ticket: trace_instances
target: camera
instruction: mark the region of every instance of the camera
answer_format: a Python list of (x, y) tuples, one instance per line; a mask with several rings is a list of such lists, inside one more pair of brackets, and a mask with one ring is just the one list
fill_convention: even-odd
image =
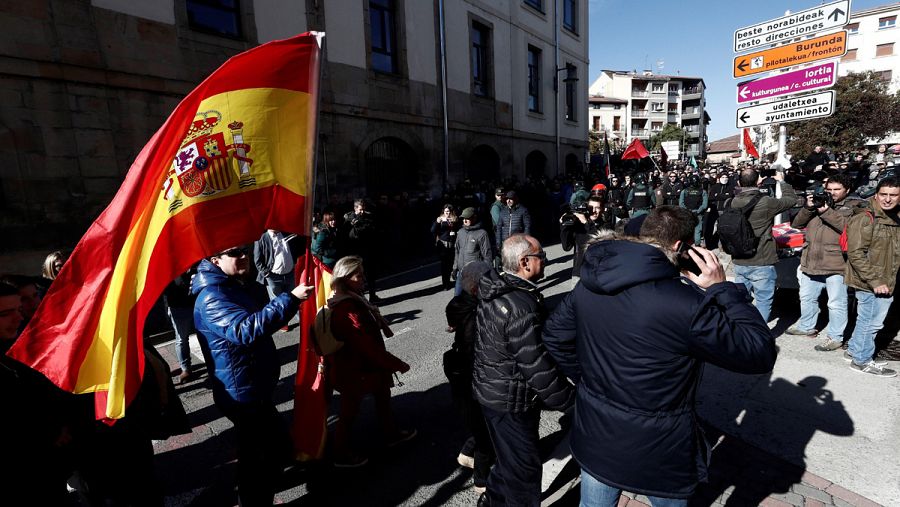
[(575, 214), (589, 215), (588, 205), (586, 201), (576, 202), (575, 206), (568, 207), (561, 217), (561, 224), (565, 226), (571, 226), (578, 220), (575, 216)]
[(830, 208), (834, 208), (834, 201), (832, 196), (823, 187), (819, 187), (811, 194), (812, 202), (812, 208), (815, 209), (821, 208), (823, 206), (827, 206)]

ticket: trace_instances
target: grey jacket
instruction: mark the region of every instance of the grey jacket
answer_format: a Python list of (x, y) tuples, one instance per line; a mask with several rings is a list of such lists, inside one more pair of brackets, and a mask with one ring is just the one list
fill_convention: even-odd
[(469, 226), (464, 227), (458, 231), (456, 236), (454, 261), (452, 270), (460, 270), (472, 261), (479, 261), (491, 262), (493, 255), (489, 237), (486, 231), (482, 228), (480, 222)]
[[(798, 201), (798, 197), (791, 186), (781, 181), (782, 197), (776, 198), (765, 196), (755, 205), (749, 216), (749, 221), (756, 235), (761, 239), (755, 256), (745, 259), (733, 259), (734, 264), (744, 266), (767, 266), (776, 264), (777, 258), (776, 246), (772, 233), (772, 227), (774, 223), (774, 218), (779, 214), (792, 208)], [(749, 188), (743, 190), (731, 200), (730, 207), (740, 207), (749, 203), (755, 193), (761, 190), (754, 188)]]

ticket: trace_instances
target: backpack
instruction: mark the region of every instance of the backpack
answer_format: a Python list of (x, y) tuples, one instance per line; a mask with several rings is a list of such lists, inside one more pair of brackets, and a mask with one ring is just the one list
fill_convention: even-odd
[(745, 206), (739, 207), (732, 207), (730, 198), (726, 204), (726, 208), (718, 220), (718, 232), (722, 249), (736, 259), (747, 259), (756, 255), (760, 239), (754, 232), (749, 220), (749, 216), (756, 205), (765, 195), (761, 192), (757, 192)]
[[(848, 243), (847, 228), (846, 224), (843, 230), (840, 235), (839, 242), (840, 249), (846, 260), (848, 249)], [(871, 223), (874, 223), (874, 216), (872, 212), (866, 209), (865, 213), (870, 219)]]
[(321, 355), (329, 355), (335, 353), (343, 347), (344, 342), (336, 337), (332, 332), (331, 323), (332, 310), (326, 304), (318, 309), (315, 320), (313, 325), (312, 334), (318, 350)]

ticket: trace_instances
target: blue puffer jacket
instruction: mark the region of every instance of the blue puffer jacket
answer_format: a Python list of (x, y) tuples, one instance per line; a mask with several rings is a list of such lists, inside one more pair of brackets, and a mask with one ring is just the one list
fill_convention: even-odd
[(559, 306), (545, 324), (543, 343), (562, 371), (577, 383), (575, 418), (570, 440), (573, 456), (584, 470), (603, 483), (630, 491), (665, 498), (690, 498), (698, 482), (705, 479), (710, 450), (695, 419), (694, 398), (705, 361), (735, 372), (761, 374), (772, 370), (777, 353), (771, 333), (743, 287), (729, 282), (718, 283), (704, 291), (680, 276), (676, 268), (657, 247), (639, 243), (609, 240), (588, 247), (581, 270), (581, 281)]
[(218, 403), (269, 401), (279, 379), (280, 369), (272, 334), (285, 325), (298, 310), (299, 301), (289, 293), (284, 293), (269, 302), (265, 287), (252, 280), (241, 281), (224, 273), (207, 259), (198, 265), (198, 271), (192, 282), (191, 293), (197, 296), (194, 310), (194, 320), (200, 341), (206, 355), (215, 397)]

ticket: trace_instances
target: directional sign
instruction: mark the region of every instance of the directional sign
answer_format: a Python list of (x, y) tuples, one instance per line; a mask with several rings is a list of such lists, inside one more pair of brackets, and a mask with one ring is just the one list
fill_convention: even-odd
[(738, 53), (786, 41), (803, 36), (808, 36), (816, 33), (841, 27), (847, 24), (850, 10), (850, 0), (837, 1), (739, 29), (734, 32), (734, 51)]
[(737, 57), (733, 60), (733, 77), (738, 78), (779, 69), (843, 56), (847, 50), (847, 31), (842, 31), (822, 36)]
[(799, 96), (768, 103), (741, 108), (736, 111), (736, 128), (742, 128), (766, 125), (774, 123), (786, 123), (830, 116), (834, 111), (835, 91), (827, 91), (814, 94)]
[(810, 67), (771, 76), (740, 84), (737, 87), (737, 103), (739, 104), (787, 95), (827, 88), (833, 86), (837, 78), (837, 60)]

